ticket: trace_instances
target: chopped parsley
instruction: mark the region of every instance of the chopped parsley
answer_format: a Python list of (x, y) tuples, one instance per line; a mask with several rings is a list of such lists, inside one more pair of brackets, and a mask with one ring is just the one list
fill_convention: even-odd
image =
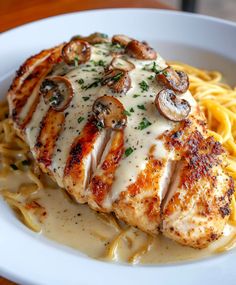
[(79, 122), (77, 123), (81, 123), (84, 119), (84, 117), (79, 117), (77, 121)]
[(130, 112), (126, 110), (125, 109), (123, 113), (128, 116), (131, 116)]
[(143, 119), (139, 124), (138, 129), (141, 130), (142, 130), (150, 126), (152, 123), (150, 122), (145, 118), (143, 118)]
[(89, 97), (83, 97), (81, 98), (85, 101), (87, 101), (91, 98)]
[(23, 164), (21, 165), (28, 166), (30, 165), (30, 161), (28, 160), (23, 160), (21, 163)]
[(134, 93), (133, 98), (136, 98), (142, 95), (136, 94), (135, 94)]
[(143, 80), (143, 82), (142, 80), (139, 84), (141, 91), (141, 92), (148, 91), (149, 87), (150, 86), (146, 83), (147, 82)]
[(10, 167), (14, 170), (18, 170), (18, 167), (14, 164), (10, 164)]
[(77, 81), (78, 83), (78, 84), (82, 85), (84, 82), (84, 80), (82, 78)]
[(111, 80), (117, 82), (123, 75), (123, 73), (121, 72), (119, 73), (117, 73), (113, 78), (112, 76)]
[(125, 153), (126, 158), (127, 157), (132, 153), (134, 152), (132, 151), (134, 151), (132, 147), (130, 147), (126, 149), (124, 155)]
[(151, 71), (155, 72), (156, 73), (160, 72), (158, 71), (156, 62), (153, 62), (153, 67), (152, 65)]
[(104, 127), (103, 123), (101, 121), (97, 121), (96, 124), (97, 127), (100, 132)]
[(154, 77), (155, 76), (151, 75), (146, 79), (151, 80), (155, 79), (154, 78)]
[(143, 105), (137, 105), (137, 107), (141, 110), (146, 110), (145, 106)]
[(130, 112), (134, 112), (134, 109), (132, 108), (130, 108)]
[(77, 66), (79, 65), (79, 60), (78, 56), (75, 56), (74, 61), (74, 65)]
[(101, 81), (101, 79), (100, 78), (96, 78), (98, 79), (94, 79), (96, 80), (90, 84), (86, 86), (84, 86), (81, 88), (86, 90), (89, 89), (93, 87), (97, 87)]

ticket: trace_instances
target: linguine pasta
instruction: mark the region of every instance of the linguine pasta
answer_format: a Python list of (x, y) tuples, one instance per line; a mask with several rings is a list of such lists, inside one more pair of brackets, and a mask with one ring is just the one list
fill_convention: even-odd
[[(7, 102), (2, 102), (0, 106), (0, 179), (14, 179), (15, 175), (24, 177), (24, 182), (16, 189), (8, 189), (4, 188), (0, 189), (2, 195), (6, 201), (15, 211), (24, 224), (35, 232), (40, 232), (48, 214), (43, 206), (39, 203), (40, 192), (47, 188), (56, 188), (55, 184), (42, 174), (37, 164), (33, 159), (28, 147), (24, 141), (16, 134), (11, 121), (8, 117), (8, 109)], [(207, 120), (209, 131), (209, 136), (214, 136), (215, 139), (222, 143), (227, 152), (227, 171), (236, 181), (236, 88), (232, 89), (229, 85), (222, 83), (222, 73), (215, 71), (210, 71), (202, 70), (192, 66), (177, 62), (169, 63), (176, 69), (185, 71), (189, 75), (190, 85), (190, 91), (205, 114)], [(109, 227), (114, 234), (110, 236), (99, 233), (94, 230), (92, 233), (96, 238), (102, 241), (108, 241), (104, 253), (100, 258), (114, 261), (119, 259), (119, 252), (121, 244), (125, 243), (125, 247), (129, 254), (126, 261), (135, 264), (141, 262), (143, 257), (148, 253), (154, 244), (156, 238), (143, 233), (144, 236), (141, 244), (136, 249), (134, 245), (137, 230), (118, 221), (115, 216), (102, 213), (97, 213), (98, 219)], [(224, 245), (217, 248), (215, 252), (221, 252), (230, 249), (236, 245), (236, 236), (234, 233)], [(231, 215), (229, 221), (229, 225), (236, 226), (236, 203), (235, 196), (233, 196), (231, 207)], [(64, 191), (64, 198), (74, 203)]]

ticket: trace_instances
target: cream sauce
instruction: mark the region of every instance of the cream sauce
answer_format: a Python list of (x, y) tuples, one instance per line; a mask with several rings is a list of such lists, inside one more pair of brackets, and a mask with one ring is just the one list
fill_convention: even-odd
[[(93, 258), (107, 260), (106, 254), (113, 240), (117, 237), (120, 232), (112, 223), (103, 218), (103, 215), (92, 210), (86, 205), (80, 205), (71, 200), (67, 194), (61, 188), (44, 188), (33, 195), (39, 204), (44, 207), (47, 213), (46, 217), (41, 224), (42, 228), (41, 234), (42, 234), (55, 241), (78, 250), (87, 255)], [(177, 243), (160, 235), (155, 237), (147, 253), (141, 256), (137, 261), (141, 263), (150, 264), (168, 263), (175, 262), (199, 259), (215, 255), (215, 250), (230, 240), (236, 232), (236, 228), (228, 225), (225, 228), (223, 237), (210, 245), (207, 249), (199, 250), (184, 246)], [(148, 236), (143, 232), (133, 227), (129, 227), (125, 235), (120, 241), (114, 253), (114, 261), (123, 262), (128, 262), (131, 256), (135, 254), (148, 240)], [(0, 189), (7, 188), (15, 192), (21, 184), (30, 182), (26, 175), (15, 171), (12, 175), (5, 178), (0, 178)], [(127, 229), (123, 223), (121, 226)]]
[[(128, 186), (136, 180), (139, 173), (145, 168), (149, 151), (152, 145), (156, 143), (155, 155), (157, 159), (161, 159), (167, 155), (161, 141), (157, 141), (157, 138), (164, 132), (173, 128), (176, 124), (162, 117), (154, 106), (154, 100), (156, 95), (162, 88), (155, 79), (155, 74), (152, 70), (154, 61), (157, 69), (161, 70), (167, 66), (165, 62), (159, 55), (155, 61), (137, 60), (127, 56), (123, 56), (135, 65), (135, 69), (129, 72), (131, 78), (132, 86), (126, 95), (116, 94), (112, 94), (107, 87), (98, 85), (87, 89), (82, 87), (88, 86), (101, 78), (104, 72), (104, 66), (109, 65), (112, 59), (111, 52), (114, 48), (110, 43), (92, 46), (92, 56), (90, 61), (73, 69), (66, 67), (66, 65), (60, 64), (54, 68), (52, 74), (63, 74), (70, 80), (75, 94), (69, 107), (64, 111), (66, 116), (64, 125), (56, 144), (50, 169), (54, 172), (57, 183), (62, 187), (62, 180), (66, 163), (71, 146), (75, 139), (81, 132), (91, 114), (93, 104), (95, 99), (105, 94), (115, 96), (121, 101), (125, 108), (129, 113), (127, 125), (125, 129), (125, 149), (132, 148), (133, 152), (129, 157), (123, 156), (119, 164), (115, 174), (115, 179), (110, 192), (104, 202), (104, 207), (110, 209), (113, 202), (117, 200), (121, 192), (126, 190)], [(32, 150), (34, 146), (39, 131), (40, 123), (48, 109), (42, 97), (34, 115), (26, 130), (27, 140)], [(190, 102), (193, 107), (196, 103), (190, 93), (187, 92), (181, 96)], [(146, 128), (140, 131), (139, 126), (144, 119), (152, 124)], [(22, 109), (22, 114), (26, 114), (30, 106), (30, 102)], [(78, 124), (78, 117), (84, 117), (83, 121)], [(143, 82), (146, 87), (141, 88)]]

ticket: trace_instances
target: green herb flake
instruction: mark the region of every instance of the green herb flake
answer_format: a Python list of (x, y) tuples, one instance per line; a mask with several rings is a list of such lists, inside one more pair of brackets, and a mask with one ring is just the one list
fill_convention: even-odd
[(24, 160), (21, 162), (23, 164), (21, 165), (28, 166), (30, 165), (30, 160)]
[(142, 130), (150, 126), (152, 123), (150, 122), (145, 118), (143, 118), (143, 119), (139, 124), (138, 129), (141, 130)]
[(145, 106), (143, 105), (137, 105), (137, 107), (141, 110), (146, 110)]
[(79, 117), (77, 121), (79, 122), (77, 123), (81, 123), (85, 118), (83, 117)]
[(131, 112), (134, 112), (134, 109), (132, 108), (131, 107), (129, 111)]
[(125, 153), (125, 157), (127, 157), (131, 154), (132, 154), (134, 150), (132, 149), (134, 148), (130, 147), (126, 149), (124, 155)]
[(89, 97), (83, 97), (81, 98), (85, 101), (87, 101), (91, 98)]
[(82, 78), (77, 81), (78, 83), (78, 84), (82, 85), (84, 82), (84, 80)]
[(120, 73), (116, 74), (113, 78), (112, 76), (111, 80), (116, 82), (122, 77), (123, 73)]
[(136, 94), (134, 94), (133, 97), (134, 98), (140, 97), (142, 95)]
[(10, 167), (14, 170), (18, 170), (18, 167), (14, 164), (10, 164)]
[(103, 123), (99, 121), (95, 123), (97, 124), (96, 125), (99, 131), (101, 131), (104, 127)]
[(125, 114), (123, 115), (131, 116), (130, 112), (126, 110), (125, 109), (123, 113)]
[(78, 56), (75, 56), (74, 61), (74, 65), (77, 66), (79, 65), (79, 60)]
[(145, 82), (144, 80), (139, 83), (139, 85), (142, 93), (143, 92), (148, 91), (149, 87), (149, 86), (146, 81)]
[(151, 75), (146, 79), (151, 80), (155, 79), (154, 78), (154, 77), (155, 76)]

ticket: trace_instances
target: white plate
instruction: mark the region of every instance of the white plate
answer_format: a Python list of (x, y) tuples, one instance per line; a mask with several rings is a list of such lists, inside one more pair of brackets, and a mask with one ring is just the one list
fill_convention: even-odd
[[(235, 84), (236, 64), (236, 24), (213, 18), (177, 12), (147, 9), (117, 9), (113, 10), (100, 10), (69, 14), (38, 21), (9, 31), (0, 35), (0, 95), (3, 97), (8, 87), (14, 71), (29, 56), (39, 51), (69, 39), (73, 34), (88, 34), (95, 31), (100, 31), (110, 34), (123, 33), (139, 39), (147, 40), (152, 45), (167, 59), (181, 60), (197, 66), (221, 70), (230, 83)], [(93, 260), (76, 251), (52, 242), (41, 236), (32, 232), (19, 222), (5, 203), (0, 199), (0, 274), (22, 284), (71, 284), (104, 284), (120, 285), (125, 284), (179, 284), (183, 285), (188, 284), (194, 285), (203, 284), (235, 284), (236, 276), (235, 266), (236, 260), (236, 252), (232, 251), (217, 257), (195, 262), (157, 266), (132, 266), (107, 263)]]

